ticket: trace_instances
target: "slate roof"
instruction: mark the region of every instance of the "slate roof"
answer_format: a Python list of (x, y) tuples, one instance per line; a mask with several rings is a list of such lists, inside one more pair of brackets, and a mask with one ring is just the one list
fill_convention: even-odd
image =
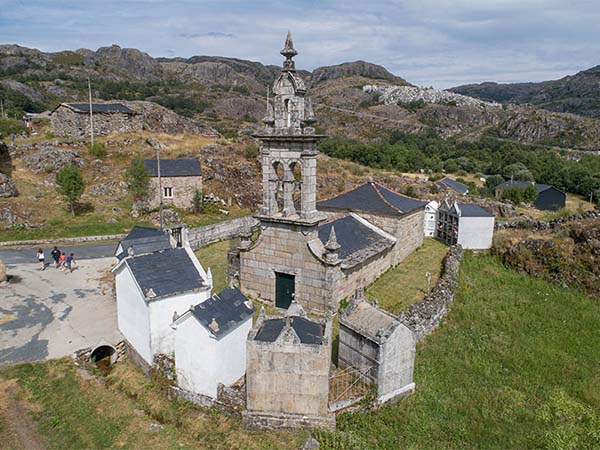
[(354, 304), (350, 304), (339, 317), (340, 324), (344, 325), (367, 337), (376, 342), (380, 342), (381, 333), (393, 329), (398, 325), (399, 321), (389, 313), (374, 306), (367, 301), (360, 301)]
[(197, 290), (208, 287), (184, 248), (170, 248), (165, 250), (138, 256), (134, 256), (125, 260), (144, 295), (149, 300)]
[(119, 243), (123, 250), (123, 251), (115, 256), (120, 260), (128, 255), (128, 249), (132, 248), (134, 255), (141, 255), (171, 248), (170, 238), (167, 234), (160, 230), (152, 228), (135, 226), (125, 238)]
[(452, 179), (448, 177), (444, 177), (436, 182), (437, 185), (443, 189), (451, 189), (461, 194), (466, 194), (468, 191), (468, 187), (464, 184)]
[(461, 217), (496, 217), (492, 213), (476, 204), (457, 204), (461, 212)]
[(349, 215), (320, 225), (318, 229), (318, 236), (321, 242), (325, 244), (329, 237), (332, 227), (334, 227), (338, 244), (341, 246), (337, 253), (340, 259), (344, 260), (345, 265), (351, 267), (385, 250), (393, 245), (394, 241), (377, 232), (368, 226), (362, 223), (355, 217)]
[[(299, 338), (301, 343), (306, 344), (316, 344), (321, 345), (323, 341), (323, 337), (325, 329), (323, 324), (311, 320), (307, 318), (297, 316), (289, 317), (291, 326)], [(281, 333), (285, 326), (286, 318), (272, 319), (265, 320), (263, 324), (253, 340), (265, 342), (275, 342)]]
[[(224, 336), (251, 317), (256, 310), (238, 288), (227, 288), (203, 302), (191, 308), (192, 313), (205, 328), (217, 338)], [(213, 318), (219, 328), (210, 327), (213, 320)]]
[[(175, 159), (161, 159), (160, 161), (161, 177), (175, 177), (198, 176), (202, 175), (200, 160), (193, 158), (177, 158)], [(156, 159), (144, 159), (145, 166), (150, 173), (150, 177), (158, 177), (158, 165)]]
[(393, 191), (375, 182), (367, 182), (361, 186), (332, 198), (318, 202), (318, 208), (331, 209), (340, 209), (379, 213), (404, 214), (425, 206), (426, 202), (407, 197)]
[[(92, 114), (101, 113), (117, 113), (134, 114), (134, 111), (124, 105), (120, 103), (92, 103)], [(64, 105), (73, 110), (80, 113), (89, 113), (90, 109), (89, 103), (64, 103)]]
[(540, 193), (544, 191), (555, 187), (551, 185), (539, 183), (534, 183), (529, 181), (513, 180), (508, 180), (496, 186), (496, 190), (500, 189), (521, 188), (525, 188), (530, 185), (534, 184), (537, 192)]

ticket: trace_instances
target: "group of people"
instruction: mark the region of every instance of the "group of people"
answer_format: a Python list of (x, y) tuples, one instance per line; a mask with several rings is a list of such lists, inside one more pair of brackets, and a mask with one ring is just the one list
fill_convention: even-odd
[[(74, 258), (73, 252), (68, 255), (67, 256), (65, 252), (61, 252), (55, 245), (50, 254), (55, 264), (55, 268), (65, 272), (67, 271), (71, 273), (76, 265)], [(40, 270), (45, 270), (46, 266), (44, 250), (40, 247), (36, 255), (38, 261), (40, 265)]]

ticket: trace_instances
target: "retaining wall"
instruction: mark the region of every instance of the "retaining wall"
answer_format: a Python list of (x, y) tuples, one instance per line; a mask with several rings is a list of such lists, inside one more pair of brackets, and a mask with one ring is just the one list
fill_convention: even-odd
[(190, 229), (188, 236), (190, 245), (193, 249), (197, 249), (218, 241), (226, 239), (232, 239), (237, 237), (246, 232), (251, 232), (259, 226), (259, 221), (255, 218), (251, 216), (247, 216), (201, 227)]
[(600, 209), (595, 209), (584, 213), (563, 217), (550, 221), (544, 221), (532, 220), (500, 222), (496, 222), (495, 227), (497, 229), (525, 229), (544, 230), (553, 229), (563, 224), (592, 218), (600, 218)]

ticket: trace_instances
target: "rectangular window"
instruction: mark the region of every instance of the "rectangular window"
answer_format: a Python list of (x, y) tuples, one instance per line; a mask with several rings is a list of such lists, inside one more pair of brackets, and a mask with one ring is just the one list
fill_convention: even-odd
[(171, 187), (164, 187), (163, 190), (163, 197), (166, 198), (173, 198), (173, 188)]

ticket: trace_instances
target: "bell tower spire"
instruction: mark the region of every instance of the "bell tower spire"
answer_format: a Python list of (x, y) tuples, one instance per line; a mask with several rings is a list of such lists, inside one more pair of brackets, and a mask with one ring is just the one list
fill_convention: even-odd
[(292, 58), (298, 54), (298, 53), (294, 48), (291, 32), (288, 29), (288, 31), (284, 47), (280, 52), (286, 59), (283, 64), (283, 71), (295, 71), (295, 64)]

